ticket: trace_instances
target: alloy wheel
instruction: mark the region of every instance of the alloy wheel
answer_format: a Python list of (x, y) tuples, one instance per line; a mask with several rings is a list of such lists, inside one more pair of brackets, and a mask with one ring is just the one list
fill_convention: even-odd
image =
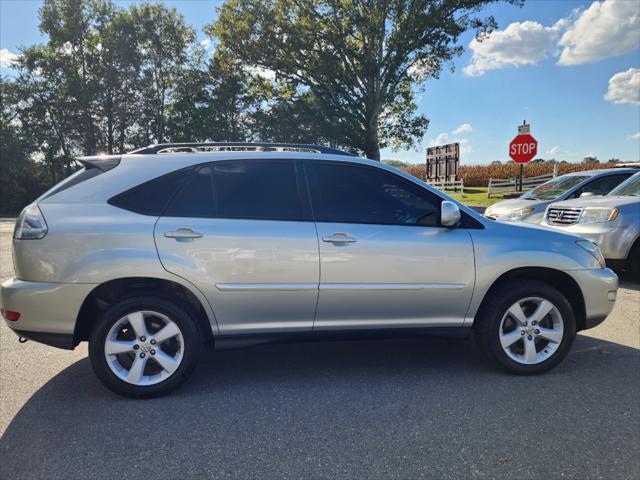
[(184, 353), (184, 339), (178, 324), (165, 315), (154, 311), (137, 311), (128, 314), (116, 321), (109, 331), (105, 339), (104, 352), (107, 363), (112, 372), (122, 380), (133, 385), (144, 386), (157, 384), (169, 378), (180, 366)]
[(514, 361), (526, 365), (535, 365), (543, 362), (552, 356), (558, 349), (564, 336), (564, 322), (559, 309), (551, 301), (538, 297), (529, 297), (517, 301), (507, 310), (501, 321), (499, 329), (499, 341), (505, 353)]

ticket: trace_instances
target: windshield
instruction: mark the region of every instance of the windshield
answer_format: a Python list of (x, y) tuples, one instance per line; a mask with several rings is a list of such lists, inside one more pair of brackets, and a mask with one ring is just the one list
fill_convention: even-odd
[(608, 195), (623, 196), (640, 196), (640, 173), (637, 173), (632, 176), (623, 182), (610, 192)]
[(557, 177), (543, 184), (524, 194), (521, 198), (535, 200), (553, 200), (559, 197), (566, 192), (583, 181), (589, 178), (589, 176), (579, 175), (567, 175), (565, 176)]

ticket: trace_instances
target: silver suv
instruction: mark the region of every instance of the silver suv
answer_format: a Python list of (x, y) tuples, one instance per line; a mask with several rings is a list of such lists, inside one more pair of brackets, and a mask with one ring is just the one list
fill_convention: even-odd
[(579, 235), (598, 244), (608, 264), (615, 268), (624, 268), (630, 271), (636, 278), (640, 278), (640, 172), (638, 172), (606, 195), (575, 199), (551, 204), (547, 209), (543, 220), (540, 224), (559, 230)]
[(193, 371), (203, 344), (243, 344), (285, 339), (341, 337), (427, 333), (448, 334), (474, 333), (481, 349), (498, 365), (517, 374), (533, 374), (551, 369), (567, 356), (577, 331), (602, 323), (614, 305), (618, 281), (594, 243), (569, 234), (488, 220), (410, 175), (382, 164), (323, 147), (291, 145), (176, 144), (152, 146), (126, 155), (81, 159), (85, 167), (29, 205), (17, 220), (13, 244), (16, 278), (2, 284), (0, 300), (5, 321), (19, 336), (70, 350), (82, 341), (89, 341), (89, 355), (96, 374), (105, 385), (121, 394), (134, 397), (153, 396), (178, 387)]
[(542, 221), (547, 206), (554, 202), (597, 195), (604, 195), (638, 171), (638, 167), (632, 168), (616, 167), (612, 168), (575, 172), (556, 177), (529, 191), (518, 198), (501, 201), (487, 208), (484, 213), (488, 219), (504, 221), (515, 221), (538, 224)]

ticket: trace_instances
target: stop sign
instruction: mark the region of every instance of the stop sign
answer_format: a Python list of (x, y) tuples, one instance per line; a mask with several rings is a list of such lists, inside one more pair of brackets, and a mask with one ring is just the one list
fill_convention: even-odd
[(522, 134), (515, 137), (510, 144), (509, 151), (510, 157), (517, 163), (523, 164), (528, 162), (536, 156), (537, 152), (537, 142), (534, 137), (529, 134)]

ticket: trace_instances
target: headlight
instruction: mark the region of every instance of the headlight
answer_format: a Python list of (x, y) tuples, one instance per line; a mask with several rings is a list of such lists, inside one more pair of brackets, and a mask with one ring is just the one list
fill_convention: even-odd
[(575, 243), (584, 249), (591, 254), (601, 268), (605, 268), (606, 264), (605, 260), (598, 245), (590, 241), (586, 240), (579, 240)]
[(30, 205), (23, 210), (17, 220), (14, 231), (14, 239), (41, 239), (46, 235), (48, 228), (44, 218), (39, 208), (35, 205)]
[(591, 223), (601, 223), (609, 221), (613, 221), (618, 215), (618, 208), (600, 207), (586, 207), (583, 211), (578, 223), (586, 224)]
[(503, 214), (498, 217), (500, 220), (511, 221), (517, 220), (528, 216), (534, 213), (534, 208), (526, 208), (517, 210), (507, 212)]

